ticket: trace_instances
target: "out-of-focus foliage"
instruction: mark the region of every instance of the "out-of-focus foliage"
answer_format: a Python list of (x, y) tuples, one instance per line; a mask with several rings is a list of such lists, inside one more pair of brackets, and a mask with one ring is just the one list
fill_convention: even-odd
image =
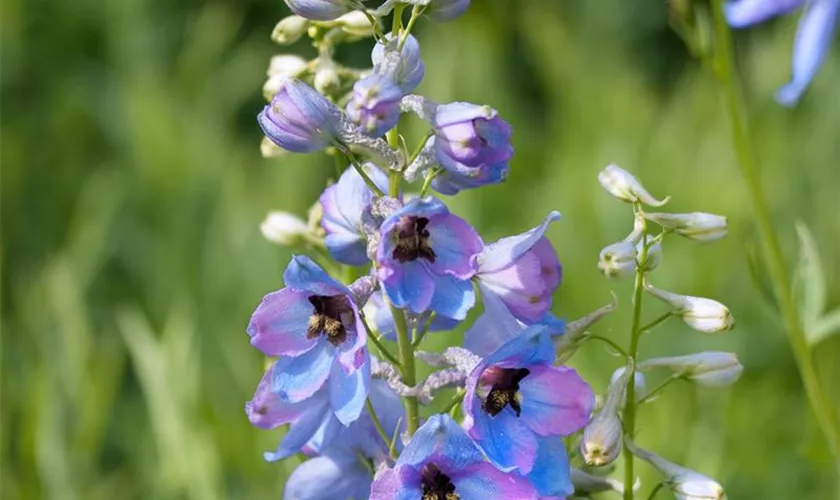
[[(305, 212), (334, 171), (326, 156), (292, 156), (263, 161), (254, 116), (263, 103), (260, 89), (270, 54), (281, 51), (268, 40), (273, 24), (286, 13), (280, 0), (166, 2), (158, 0), (76, 0), (72, 2), (3, 0), (2, 21), (2, 394), (0, 487), (3, 498), (276, 498), (295, 461), (267, 465), (260, 454), (276, 445), (279, 434), (252, 429), (241, 409), (258, 382), (264, 361), (243, 332), (250, 313), (263, 294), (278, 287), (289, 253), (262, 240), (257, 225), (270, 208)], [(731, 237), (703, 248), (682, 239), (666, 245), (658, 286), (722, 300), (737, 318), (737, 329), (722, 337), (702, 338), (675, 321), (647, 337), (643, 355), (682, 354), (700, 349), (735, 350), (745, 364), (745, 375), (732, 390), (716, 391), (678, 385), (641, 411), (638, 442), (719, 479), (733, 499), (831, 498), (836, 493), (835, 470), (810, 414), (784, 335), (750, 275), (747, 256), (755, 252), (754, 227), (730, 150), (728, 128), (713, 79), (692, 59), (668, 27), (665, 1), (477, 0), (462, 19), (445, 25), (421, 24), (418, 31), (428, 74), (420, 90), (441, 101), (460, 99), (493, 105), (514, 126), (516, 153), (509, 182), (459, 196), (452, 209), (475, 222), (488, 240), (533, 226), (552, 207), (565, 215), (549, 232), (564, 262), (565, 280), (556, 299), (556, 313), (575, 318), (608, 301), (610, 286), (595, 269), (599, 249), (630, 232), (630, 212), (600, 190), (595, 174), (611, 160), (634, 172), (656, 196), (673, 195), (672, 210), (702, 210), (730, 216)], [(840, 92), (840, 56), (832, 54), (798, 109), (788, 111), (772, 101), (772, 91), (787, 80), (795, 19), (785, 19), (738, 36), (741, 67), (747, 83), (766, 187), (791, 263), (799, 251), (794, 222), (804, 220), (822, 257), (827, 312), (840, 304)], [(600, 392), (619, 362), (598, 346), (589, 344), (572, 361)], [(840, 336), (822, 340), (816, 352), (824, 380), (840, 395)], [(617, 314), (597, 326), (600, 333), (626, 343), (629, 304), (621, 304)], [(341, 55), (363, 66), (370, 45), (361, 43)], [(645, 493), (657, 480), (649, 469), (642, 468)], [(301, 41), (292, 50), (314, 55)], [(410, 137), (422, 134), (416, 124), (408, 126)]]

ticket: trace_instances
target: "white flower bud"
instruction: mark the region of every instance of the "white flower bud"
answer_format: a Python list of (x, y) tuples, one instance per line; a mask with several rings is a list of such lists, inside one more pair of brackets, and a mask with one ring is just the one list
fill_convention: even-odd
[(696, 241), (714, 241), (723, 238), (728, 233), (726, 217), (709, 213), (697, 212), (680, 214), (660, 213), (649, 213), (645, 214), (645, 218), (666, 228), (674, 230), (678, 234)]
[(726, 495), (722, 486), (714, 480), (697, 472), (673, 463), (651, 452), (639, 448), (627, 438), (626, 443), (631, 452), (636, 456), (650, 464), (665, 476), (665, 481), (678, 500), (726, 500)]
[(729, 385), (737, 381), (743, 371), (743, 367), (734, 353), (720, 352), (703, 352), (694, 354), (682, 356), (655, 358), (644, 361), (638, 365), (639, 371), (657, 367), (664, 367), (670, 369), (676, 375), (708, 387), (721, 387)]
[(641, 240), (645, 232), (646, 226), (646, 221), (642, 214), (636, 213), (634, 219), (634, 224), (633, 229), (629, 235), (624, 240), (632, 243), (638, 244)]
[(288, 151), (282, 148), (277, 145), (272, 141), (266, 137), (263, 137), (260, 143), (260, 150), (262, 157), (267, 158), (274, 158), (282, 156), (288, 153)]
[(271, 40), (278, 44), (284, 45), (291, 44), (298, 40), (307, 30), (309, 24), (308, 20), (300, 16), (292, 15), (280, 20), (276, 25), (271, 34)]
[(331, 59), (324, 57), (320, 57), (317, 62), (314, 75), (314, 87), (318, 92), (328, 94), (340, 86), (340, 77), (335, 63)]
[(323, 216), (323, 207), (319, 200), (314, 203), (310, 208), (307, 214), (307, 224), (310, 231), (315, 234), (323, 234), (323, 230), (321, 223)]
[(281, 88), (285, 80), (289, 78), (297, 77), (307, 70), (308, 64), (304, 59), (298, 56), (285, 54), (281, 55), (276, 55), (271, 58), (267, 73), (268, 78), (263, 87), (263, 94), (266, 100), (270, 102), (274, 96)]
[(621, 241), (610, 245), (602, 249), (599, 255), (598, 267), (601, 271), (608, 279), (617, 280), (624, 278), (633, 274), (636, 269), (636, 247), (633, 243), (626, 241)]
[(630, 376), (626, 371), (622, 371), (617, 378), (610, 383), (606, 400), (602, 408), (586, 427), (583, 434), (580, 445), (580, 452), (585, 462), (591, 466), (606, 466), (616, 460), (621, 450), (623, 433), (622, 424), (617, 414), (620, 403), (625, 396), (625, 388)]
[(300, 242), (303, 236), (309, 232), (307, 225), (303, 220), (296, 216), (287, 212), (276, 211), (269, 213), (265, 220), (261, 223), (260, 228), (264, 237), (268, 240), (275, 243), (286, 246), (291, 246)]
[(665, 205), (671, 197), (667, 197), (660, 201), (651, 196), (642, 185), (633, 175), (614, 164), (610, 164), (601, 171), (598, 176), (599, 181), (606, 191), (613, 196), (621, 200), (632, 203), (636, 203), (640, 202), (650, 206), (659, 207)]
[(343, 15), (336, 19), (335, 22), (343, 31), (353, 36), (363, 38), (372, 36), (374, 33), (374, 27), (364, 12), (356, 10)]
[[(646, 380), (644, 374), (637, 369), (634, 374), (635, 398), (634, 398), (637, 402), (644, 398), (647, 393)], [(624, 367), (620, 367), (614, 371), (611, 377), (610, 382), (611, 387), (619, 382), (627, 369)], [(621, 406), (624, 407), (626, 403), (626, 390), (622, 393)]]
[(673, 307), (673, 313), (681, 317), (686, 324), (695, 330), (704, 333), (717, 333), (732, 329), (734, 325), (734, 319), (726, 306), (712, 299), (680, 295), (658, 289), (646, 282), (643, 287), (655, 297), (667, 303)]

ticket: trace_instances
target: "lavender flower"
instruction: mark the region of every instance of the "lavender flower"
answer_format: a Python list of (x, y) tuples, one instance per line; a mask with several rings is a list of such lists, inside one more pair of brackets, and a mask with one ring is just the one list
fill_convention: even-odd
[(422, 199), (416, 198), (385, 220), (380, 229), (381, 237), (377, 253), (377, 274), (391, 303), (398, 307), (407, 309), (416, 315), (430, 310), (457, 320), (462, 320), (475, 301), (472, 285), (468, 280), (475, 275), (476, 268), (473, 257), (484, 247), (480, 237), (466, 221), (450, 213), (444, 204), (435, 198), (429, 197)]
[(414, 36), (408, 35), (400, 51), (396, 49), (400, 38), (393, 38), (390, 33), (386, 36), (387, 44), (377, 43), (370, 54), (375, 73), (386, 74), (406, 93), (410, 92), (418, 86), (424, 75), (425, 68), (420, 56), (420, 49), (419, 44)]
[(525, 500), (538, 498), (538, 494), (527, 480), (521, 476), (501, 471), (485, 460), (481, 452), (459, 426), (447, 415), (434, 415), (417, 431), (396, 462), (394, 468), (386, 470), (376, 476), (371, 488), (370, 500), (383, 500), (433, 498), (441, 499), (458, 498), (462, 499), (503, 500), (514, 499)]
[[(325, 244), (332, 257), (342, 263), (357, 266), (368, 262), (365, 239), (362, 230), (362, 221), (363, 213), (370, 205), (374, 195), (354, 167), (350, 167), (342, 174), (337, 183), (328, 187), (319, 198), (323, 212), (321, 225), (326, 233)], [(381, 190), (386, 191), (388, 186), (387, 176), (380, 170), (368, 162), (363, 167), (366, 173)]]
[(571, 368), (554, 366), (554, 346), (543, 326), (534, 326), (504, 345), (477, 365), (467, 379), (464, 403), (465, 417), (464, 426), (491, 461), (503, 468), (518, 468), (523, 475), (534, 470), (540, 437), (565, 436), (577, 431), (586, 424), (594, 404), (594, 395), (586, 383)]
[[(365, 315), (373, 321), (373, 325), (377, 332), (383, 337), (392, 341), (396, 341), (396, 328), (394, 322), (394, 318), (384, 299), (382, 292), (377, 292), (371, 296), (364, 309)], [(436, 315), (432, 319), (428, 331), (430, 332), (449, 331), (456, 327), (459, 323), (459, 321), (440, 315)], [(428, 312), (420, 315), (417, 319), (418, 324), (422, 326), (429, 320), (430, 314)]]
[(430, 5), (429, 16), (437, 21), (442, 22), (453, 20), (463, 14), (469, 6), (471, 0), (433, 0)]
[(341, 121), (340, 111), (322, 95), (298, 79), (286, 79), (278, 88), (272, 100), (257, 117), (260, 126), (267, 137), (278, 146), (293, 152), (304, 153), (317, 151), (325, 148), (337, 141), (339, 136), (338, 125)]
[(355, 8), (355, 3), (350, 0), (284, 0), (291, 11), (298, 15), (311, 20), (324, 21), (334, 20), (344, 14), (349, 12)]
[(369, 361), (366, 349), (366, 333), (359, 317), (358, 307), (350, 290), (330, 277), (308, 257), (295, 255), (284, 273), (285, 288), (267, 295), (252, 315), (248, 330), (253, 345), (268, 356), (284, 356), (275, 363), (272, 389), (284, 402), (297, 403), (312, 397), (325, 384), (329, 386), (330, 404), (339, 420), (346, 425), (357, 419), (363, 407), (369, 383)]
[(485, 247), (476, 259), (478, 266), (477, 276), (482, 296), (495, 295), (501, 298), (505, 305), (517, 319), (529, 324), (540, 321), (551, 306), (553, 293), (560, 284), (562, 276), (562, 269), (555, 251), (551, 244), (544, 236), (549, 224), (561, 217), (557, 211), (551, 211), (541, 224), (521, 234), (504, 238)]
[(432, 121), (435, 131), (435, 151), (437, 159), (445, 171), (435, 178), (432, 185), (438, 191), (444, 194), (454, 194), (464, 189), (502, 182), (506, 178), (509, 169), (508, 162), (514, 152), (510, 142), (511, 130), (509, 124), (500, 118), (495, 110), (487, 106), (482, 106), (461, 102), (455, 102), (438, 106)]
[(371, 484), (369, 471), (364, 466), (357, 455), (342, 449), (329, 451), (321, 456), (305, 461), (296, 468), (288, 478), (285, 486), (283, 500), (332, 500), (336, 498), (336, 492), (340, 492), (343, 498), (364, 499), (369, 497)]
[(791, 82), (779, 89), (776, 95), (777, 100), (783, 105), (792, 106), (796, 104), (818, 71), (831, 44), (832, 38), (836, 29), (840, 10), (840, 0), (814, 0), (806, 2), (805, 0), (735, 0), (725, 5), (725, 14), (730, 25), (737, 28), (748, 27), (776, 16), (786, 14), (804, 6), (805, 10), (800, 21), (794, 45), (792, 77)]
[(402, 89), (387, 75), (374, 73), (356, 82), (353, 88), (352, 98), (347, 105), (346, 112), (349, 119), (356, 124), (363, 133), (373, 137), (381, 136), (397, 124), (400, 116), (400, 109), (399, 102), (403, 95)]

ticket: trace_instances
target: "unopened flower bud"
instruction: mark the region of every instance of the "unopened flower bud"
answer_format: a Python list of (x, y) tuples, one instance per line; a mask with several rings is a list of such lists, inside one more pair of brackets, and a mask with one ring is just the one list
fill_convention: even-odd
[(302, 74), (307, 69), (308, 63), (301, 57), (294, 55), (283, 54), (281, 55), (276, 55), (271, 58), (267, 73), (268, 78), (263, 87), (263, 94), (267, 101), (271, 101), (274, 96), (281, 88), (285, 79), (296, 77)]
[(470, 4), (470, 0), (432, 0), (430, 5), (429, 16), (436, 21), (443, 22), (452, 20), (460, 16), (466, 11)]
[(645, 218), (666, 228), (674, 230), (678, 234), (693, 240), (700, 241), (714, 241), (723, 238), (728, 233), (726, 217), (709, 213), (697, 212), (680, 214), (662, 213), (649, 213), (645, 214)]
[(638, 369), (643, 370), (658, 367), (664, 367), (670, 369), (677, 376), (685, 378), (701, 385), (712, 387), (721, 387), (729, 385), (737, 381), (743, 371), (743, 367), (734, 353), (720, 352), (702, 352), (684, 356), (653, 358), (639, 364)]
[(585, 462), (591, 466), (606, 466), (616, 460), (621, 450), (623, 430), (622, 425), (617, 413), (622, 400), (625, 396), (625, 388), (630, 376), (626, 371), (622, 371), (617, 379), (610, 383), (607, 396), (602, 408), (585, 428), (580, 445), (580, 452)]
[(601, 250), (599, 256), (598, 267), (601, 271), (608, 279), (617, 280), (624, 278), (633, 274), (636, 269), (636, 262), (637, 252), (636, 247), (633, 243), (626, 241), (621, 241), (610, 245)]
[(288, 153), (288, 151), (278, 146), (267, 137), (264, 136), (260, 142), (260, 153), (263, 158), (276, 158)]
[(277, 211), (269, 213), (265, 220), (261, 223), (260, 228), (263, 235), (269, 241), (286, 246), (292, 246), (301, 242), (304, 235), (310, 231), (307, 225), (301, 218), (287, 212)]
[(606, 191), (613, 196), (621, 200), (632, 203), (643, 203), (647, 205), (656, 207), (663, 206), (669, 201), (670, 197), (667, 197), (660, 201), (650, 195), (638, 180), (632, 175), (615, 164), (611, 164), (599, 173), (598, 177), (599, 181)]
[(309, 24), (308, 20), (298, 15), (294, 15), (281, 19), (275, 26), (271, 34), (271, 40), (278, 44), (284, 45), (291, 44), (298, 40), (307, 30)]
[(646, 282), (643, 287), (655, 297), (669, 304), (674, 309), (673, 313), (681, 317), (686, 324), (695, 330), (704, 333), (719, 333), (733, 328), (734, 320), (728, 308), (719, 302), (706, 298), (687, 296), (677, 294), (658, 289)]
[(335, 63), (329, 58), (322, 57), (317, 60), (313, 81), (314, 87), (317, 91), (323, 94), (331, 94), (334, 90), (338, 88), (341, 82)]
[(399, 103), (403, 93), (399, 86), (389, 77), (385, 75), (375, 73), (355, 83), (353, 90), (353, 95), (347, 106), (346, 111), (348, 118), (358, 125), (361, 132), (373, 137), (381, 136), (396, 125), (400, 116), (400, 108)]
[(356, 7), (355, 3), (350, 0), (285, 0), (285, 2), (292, 12), (307, 19), (319, 21), (328, 21), (333, 20), (351, 11)]
[(336, 24), (345, 32), (355, 37), (363, 38), (372, 36), (374, 33), (374, 27), (371, 23), (369, 18), (362, 11), (356, 10), (341, 16), (335, 20)]
[(420, 46), (415, 37), (409, 34), (399, 52), (398, 49), (400, 38), (387, 34), (385, 43), (377, 43), (371, 51), (371, 61), (377, 73), (387, 74), (401, 87), (404, 93), (410, 92), (418, 86), (425, 73), (425, 67), (420, 57)]
[[(636, 402), (644, 398), (647, 394), (646, 380), (644, 374), (637, 369), (634, 373), (634, 384), (635, 398)], [(610, 382), (611, 387), (615, 384), (619, 383), (626, 370), (626, 367), (620, 367), (614, 371), (611, 377)], [(626, 389), (622, 395), (621, 402), (622, 408), (626, 403)]]
[(321, 150), (338, 141), (338, 127), (342, 118), (339, 110), (322, 95), (298, 79), (286, 79), (271, 101), (258, 116), (258, 122), (266, 136), (279, 146), (293, 152), (303, 153)]
[(639, 448), (627, 438), (626, 444), (632, 453), (639, 458), (647, 462), (665, 476), (665, 482), (673, 492), (677, 500), (726, 500), (726, 495), (722, 486), (714, 480), (697, 472), (673, 463), (651, 452)]

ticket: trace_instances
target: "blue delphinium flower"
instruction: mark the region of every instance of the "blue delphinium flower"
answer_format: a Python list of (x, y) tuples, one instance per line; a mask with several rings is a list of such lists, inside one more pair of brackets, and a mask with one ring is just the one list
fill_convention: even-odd
[(454, 194), (464, 189), (501, 182), (506, 179), (509, 168), (508, 162), (514, 152), (510, 142), (511, 129), (508, 123), (501, 119), (495, 110), (490, 107), (461, 102), (455, 102), (438, 106), (432, 120), (435, 132), (435, 154), (444, 171), (434, 179), (432, 186), (439, 192), (446, 194)]
[(358, 126), (359, 130), (365, 134), (374, 137), (381, 136), (398, 124), (400, 116), (400, 107), (399, 102), (403, 95), (403, 91), (394, 81), (391, 77), (383, 74), (374, 73), (361, 79), (354, 84), (352, 96), (346, 107), (347, 117)]
[(371, 53), (371, 59), (375, 73), (387, 74), (399, 85), (404, 93), (409, 93), (417, 87), (424, 76), (425, 68), (420, 56), (420, 45), (414, 36), (408, 35), (401, 49), (397, 54), (397, 45), (400, 38), (393, 38), (391, 34), (386, 34), (386, 44), (376, 43)]
[[(367, 318), (372, 319), (373, 325), (378, 333), (383, 337), (392, 341), (396, 341), (396, 329), (393, 316), (390, 309), (385, 302), (380, 290), (371, 296), (364, 309), (365, 314)], [(450, 331), (458, 325), (459, 321), (437, 314), (430, 321), (428, 331), (431, 332)], [(431, 315), (430, 311), (419, 315), (417, 321), (420, 326), (425, 325)]]
[[(370, 496), (371, 479), (369, 469), (360, 460), (369, 460), (374, 464), (380, 463), (388, 457), (388, 445), (377, 432), (369, 414), (366, 410), (357, 421), (345, 428), (331, 441), (331, 445), (318, 456), (306, 461), (295, 469), (289, 477), (284, 490), (284, 500), (333, 500), (339, 491), (342, 498), (366, 499)], [(384, 381), (374, 380), (371, 385), (370, 398), (374, 409), (384, 429), (393, 432), (404, 420), (404, 413), (400, 399)], [(313, 439), (301, 450), (308, 455), (316, 453), (322, 448), (317, 439)], [(401, 449), (401, 441), (397, 440), (397, 450)]]
[(465, 500), (519, 500), (538, 499), (538, 494), (528, 480), (517, 474), (503, 472), (485, 460), (481, 452), (458, 424), (447, 415), (434, 415), (416, 432), (397, 460), (394, 468), (382, 472), (376, 476), (371, 488), (370, 500), (460, 499)]
[(314, 152), (325, 148), (338, 141), (339, 136), (338, 125), (341, 121), (341, 113), (338, 108), (315, 90), (298, 79), (291, 78), (284, 81), (270, 103), (258, 114), (258, 122), (266, 137), (278, 146), (289, 151), (300, 153)]
[[(357, 266), (368, 262), (365, 239), (362, 230), (362, 217), (364, 212), (370, 205), (374, 195), (355, 168), (350, 167), (342, 174), (337, 183), (327, 187), (319, 199), (323, 212), (321, 225), (326, 233), (325, 246), (332, 256), (341, 263)], [(386, 191), (388, 187), (388, 178), (382, 171), (371, 164), (362, 165), (366, 173), (381, 190)]]
[(333, 20), (354, 9), (356, 3), (349, 0), (285, 0), (285, 2), (292, 12), (302, 17), (313, 20), (322, 21), (326, 21)]
[(796, 104), (818, 71), (830, 46), (840, 15), (840, 0), (735, 0), (725, 5), (725, 14), (730, 25), (737, 28), (746, 27), (759, 23), (776, 16), (786, 14), (804, 6), (805, 10), (800, 21), (794, 46), (791, 82), (779, 89), (776, 96), (778, 101), (785, 106), (792, 106)]
[(482, 249), (483, 244), (478, 234), (465, 220), (450, 213), (446, 206), (434, 197), (414, 199), (383, 222), (380, 229), (381, 238), (377, 252), (377, 274), (391, 303), (400, 308), (407, 308), (416, 315), (431, 310), (448, 317), (460, 320), (464, 319), (468, 310), (474, 305), (475, 297), (470, 280), (475, 274), (474, 256)]
[(369, 361), (366, 347), (366, 332), (360, 319), (357, 305), (350, 289), (333, 279), (308, 257), (295, 255), (284, 273), (285, 288), (267, 295), (252, 315), (248, 330), (253, 345), (268, 356), (282, 356), (275, 365), (272, 388), (283, 401), (294, 403), (304, 401), (326, 384), (330, 390), (330, 404), (339, 420), (346, 425), (357, 419), (363, 407), (369, 383)]
[(554, 346), (543, 326), (532, 326), (527, 331), (505, 344), (477, 365), (467, 379), (464, 403), (465, 417), (464, 426), (492, 462), (505, 469), (517, 468), (523, 474), (529, 474), (534, 469), (541, 438), (568, 435), (586, 426), (594, 403), (594, 396), (591, 390), (575, 371), (569, 368), (554, 366)]

